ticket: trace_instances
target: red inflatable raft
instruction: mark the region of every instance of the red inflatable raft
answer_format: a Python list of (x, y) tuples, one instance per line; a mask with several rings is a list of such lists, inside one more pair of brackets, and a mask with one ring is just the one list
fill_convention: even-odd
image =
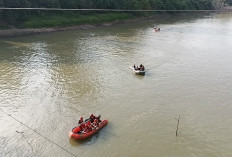
[(107, 125), (108, 121), (109, 120), (104, 120), (100, 122), (98, 127), (89, 132), (85, 133), (82, 133), (81, 130), (80, 126), (78, 126), (72, 129), (69, 133), (70, 138), (76, 139), (77, 140), (81, 139), (85, 139), (91, 136), (97, 132), (105, 126)]

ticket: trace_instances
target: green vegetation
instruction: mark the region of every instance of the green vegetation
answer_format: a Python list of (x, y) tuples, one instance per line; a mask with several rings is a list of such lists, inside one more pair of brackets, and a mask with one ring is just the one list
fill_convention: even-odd
[(43, 16), (31, 16), (26, 20), (18, 25), (18, 27), (23, 28), (35, 28), (50, 27), (59, 26), (61, 27), (78, 25), (83, 24), (97, 24), (105, 22), (111, 22), (115, 20), (115, 19), (119, 20), (123, 20), (131, 18), (133, 18), (134, 17), (130, 14), (122, 13), (110, 13), (98, 14), (80, 15), (71, 13), (70, 15), (64, 14), (55, 14)]
[(232, 0), (225, 0), (225, 1), (228, 5), (232, 5)]
[[(180, 10), (178, 9), (186, 10), (191, 9), (195, 10), (204, 9), (213, 9), (212, 4), (213, 0), (0, 0), (0, 7), (15, 8), (57, 8), (70, 9), (68, 8), (77, 9), (112, 9), (135, 10), (146, 10), (150, 9), (173, 10)], [(0, 28), (4, 28), (8, 25), (21, 28), (39, 28), (43, 27), (66, 26), (70, 26), (82, 24), (95, 24), (117, 20), (121, 20), (130, 18), (136, 16), (142, 16), (152, 14), (147, 12), (146, 13), (142, 12), (116, 13), (110, 13), (87, 11), (56, 11), (34, 10), (0, 10)]]

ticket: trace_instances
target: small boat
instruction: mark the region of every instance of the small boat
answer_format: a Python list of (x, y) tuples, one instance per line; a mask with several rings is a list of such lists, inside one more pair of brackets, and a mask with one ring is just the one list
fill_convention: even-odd
[(145, 70), (141, 70), (135, 69), (135, 68), (131, 66), (132, 71), (136, 74), (139, 75), (145, 75), (146, 71)]
[[(93, 129), (89, 132), (85, 133), (82, 132), (80, 126), (78, 126), (72, 129), (69, 133), (70, 138), (78, 140), (86, 139), (86, 138), (90, 137), (101, 129), (105, 126), (107, 125), (108, 121), (109, 120), (103, 120), (99, 123), (98, 127), (97, 127)], [(85, 121), (85, 123), (90, 123), (90, 121)]]
[(154, 28), (155, 33), (156, 32), (159, 32), (160, 30), (160, 28)]

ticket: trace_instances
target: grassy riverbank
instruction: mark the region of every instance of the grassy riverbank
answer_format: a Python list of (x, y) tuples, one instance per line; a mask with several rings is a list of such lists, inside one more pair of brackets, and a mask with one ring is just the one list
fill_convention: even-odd
[(73, 13), (68, 13), (70, 14), (64, 13), (66, 14), (52, 14), (50, 15), (48, 14), (44, 16), (31, 16), (27, 18), (27, 20), (18, 25), (18, 28), (38, 28), (57, 27), (66, 27), (70, 26), (83, 25), (87, 24), (94, 25), (100, 24), (106, 22), (112, 22), (118, 20), (124, 20), (133, 18), (133, 15), (128, 13), (105, 13), (97, 14), (81, 15)]
[(92, 28), (96, 26), (110, 26), (114, 24), (120, 23), (131, 22), (143, 19), (145, 19), (149, 16), (144, 15), (142, 16), (135, 16), (129, 13), (108, 13), (88, 14), (80, 15), (80, 14), (72, 12), (73, 13), (61, 13), (55, 14), (54, 12), (50, 14), (47, 13), (42, 16), (38, 16), (34, 15), (28, 16), (23, 22), (19, 23), (16, 25), (8, 25), (4, 23), (0, 23), (0, 38), (17, 36), (44, 33), (52, 32), (69, 30), (76, 29), (88, 29)]
[[(149, 15), (154, 14), (151, 12), (143, 12), (139, 11), (135, 12), (137, 10), (204, 10), (210, 10), (214, 9), (215, 0), (157, 0), (119, 0), (117, 1), (113, 0), (107, 1), (85, 0), (68, 0), (70, 1), (58, 0), (47, 1), (41, 0), (23, 0), (15, 2), (14, 1), (0, 0), (0, 29), (13, 28), (38, 28), (59, 27), (63, 27), (80, 25), (87, 24), (97, 24), (105, 22), (113, 22), (111, 21), (130, 19), (134, 17)], [(135, 10), (132, 12), (107, 12), (103, 9), (118, 10)], [(221, 4), (221, 1), (216, 4)]]
[(33, 15), (28, 16), (23, 22), (15, 24), (16, 25), (9, 25), (5, 23), (0, 23), (0, 29), (9, 29), (16, 28), (20, 29), (37, 28), (41, 28), (60, 27), (67, 27), (81, 25), (87, 25), (85, 24), (92, 25), (96, 25), (101, 24), (107, 22), (113, 22), (136, 18), (132, 14), (126, 13), (107, 13), (89, 14), (81, 15), (77, 13), (73, 12), (69, 12), (71, 13), (57, 13), (59, 14), (51, 13), (47, 13), (41, 16)]

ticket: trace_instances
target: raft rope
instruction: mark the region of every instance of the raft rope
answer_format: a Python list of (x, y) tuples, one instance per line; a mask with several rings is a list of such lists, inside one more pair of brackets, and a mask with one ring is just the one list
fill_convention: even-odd
[(116, 12), (224, 12), (229, 10), (131, 10), (115, 9), (69, 9), (53, 8), (6, 8), (0, 7), (0, 10), (46, 10), (63, 11), (99, 11)]
[(45, 136), (33, 129), (27, 125), (15, 118), (10, 114), (8, 114), (8, 113), (4, 111), (0, 108), (0, 112), (1, 111), (8, 116), (20, 123), (29, 129), (36, 133), (40, 136), (42, 137), (51, 143), (55, 145), (65, 151), (71, 155), (75, 157), (78, 157), (72, 153), (64, 148), (64, 147), (61, 146), (49, 139)]

